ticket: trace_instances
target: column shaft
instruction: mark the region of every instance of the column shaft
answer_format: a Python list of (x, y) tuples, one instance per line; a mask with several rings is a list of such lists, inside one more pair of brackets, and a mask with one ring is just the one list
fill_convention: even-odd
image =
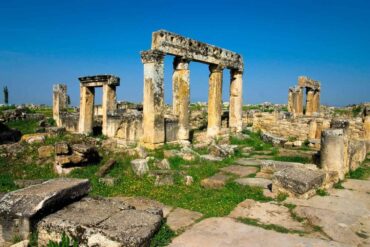
[(164, 87), (163, 89), (164, 78), (163, 71), (164, 73), (163, 57), (164, 57), (163, 53), (157, 51), (153, 51), (149, 50), (151, 51), (146, 51), (141, 54), (144, 67), (144, 85), (143, 108), (143, 136), (142, 140), (145, 145), (146, 143), (148, 147), (152, 147), (156, 144), (160, 144), (164, 143), (165, 139), (164, 110)]
[(306, 95), (306, 110), (305, 115), (308, 116), (312, 116), (313, 111), (314, 107), (314, 91), (310, 89), (308, 89)]
[(92, 87), (86, 87), (81, 85), (80, 88), (80, 108), (79, 129), (79, 133), (85, 134), (89, 134), (92, 133), (93, 129), (94, 113), (94, 103), (95, 89)]
[(300, 116), (303, 115), (303, 89), (301, 88), (299, 88), (296, 93), (297, 93), (296, 98), (296, 103), (295, 101), (296, 109), (296, 115)]
[(189, 140), (189, 114), (190, 92), (190, 80), (189, 61), (176, 57), (173, 64), (174, 69), (173, 76), (173, 114), (178, 117), (178, 122), (179, 128), (177, 136), (179, 140)]
[(238, 132), (242, 131), (242, 107), (243, 103), (242, 94), (242, 83), (243, 85), (242, 77), (243, 73), (240, 71), (235, 70), (231, 70), (230, 73), (230, 80), (231, 78), (230, 87), (230, 102), (229, 115), (229, 124), (232, 131)]
[(111, 86), (106, 84), (104, 85), (103, 86), (103, 90), (102, 109), (102, 133), (106, 136), (108, 132), (107, 131), (108, 126), (107, 123), (108, 113), (112, 112), (112, 111), (116, 110), (117, 105), (116, 100), (116, 86)]
[(209, 85), (208, 108), (208, 120), (207, 135), (210, 137), (214, 137), (218, 135), (221, 128), (222, 101), (222, 81), (223, 77), (222, 68), (218, 66), (214, 65), (210, 65), (209, 68), (210, 72), (209, 79)]

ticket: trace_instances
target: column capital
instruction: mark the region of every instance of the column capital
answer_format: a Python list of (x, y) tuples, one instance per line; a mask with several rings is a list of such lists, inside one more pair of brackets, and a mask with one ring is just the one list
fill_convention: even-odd
[(210, 64), (209, 66), (209, 70), (211, 73), (214, 72), (222, 72), (224, 68), (223, 66), (214, 64)]
[(165, 53), (162, 52), (157, 50), (149, 50), (145, 51), (142, 51), (141, 54), (142, 62), (143, 64), (150, 63), (163, 63), (163, 58), (164, 60)]
[(243, 71), (241, 70), (235, 69), (231, 69), (230, 72), (231, 75), (243, 75)]
[(190, 60), (183, 57), (179, 57), (177, 55), (174, 59), (173, 64), (173, 68), (176, 70), (188, 70), (189, 68), (189, 66)]

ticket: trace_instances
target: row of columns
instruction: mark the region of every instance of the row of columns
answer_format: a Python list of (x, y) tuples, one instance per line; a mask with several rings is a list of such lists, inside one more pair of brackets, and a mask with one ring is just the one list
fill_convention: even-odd
[[(163, 73), (164, 67), (163, 63), (164, 57), (164, 53), (154, 50), (142, 52), (142, 61), (144, 65), (144, 84), (143, 117), (143, 136), (142, 140), (145, 144), (154, 145), (164, 143), (165, 139), (164, 112), (164, 92), (163, 88), (164, 80)], [(179, 124), (178, 136), (178, 140), (189, 140), (189, 115), (190, 93), (190, 79), (189, 60), (179, 57), (175, 57), (173, 64), (174, 71), (173, 74), (173, 114), (177, 116)], [(222, 101), (222, 91), (223, 67), (211, 64), (209, 68), (210, 73), (209, 78), (208, 109), (208, 117), (207, 136), (214, 137), (219, 134), (221, 127)], [(242, 71), (231, 70), (230, 99), (230, 113), (229, 124), (231, 129), (237, 132), (242, 130)]]
[[(293, 113), (294, 115), (299, 116), (303, 115), (303, 90), (305, 90), (301, 87), (297, 87), (289, 89), (288, 98), (288, 111)], [(307, 88), (306, 91), (306, 110), (305, 115), (308, 116), (312, 116), (314, 112), (315, 113), (319, 112), (320, 104), (320, 91), (315, 89)]]

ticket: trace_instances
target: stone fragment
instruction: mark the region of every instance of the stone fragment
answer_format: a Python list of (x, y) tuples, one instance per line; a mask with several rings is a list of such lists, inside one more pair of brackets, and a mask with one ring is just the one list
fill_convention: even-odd
[(66, 133), (66, 128), (64, 127), (47, 127), (46, 126), (45, 131), (48, 133), (52, 135), (61, 135)]
[(220, 188), (224, 186), (229, 178), (231, 177), (226, 175), (225, 175), (221, 173), (218, 173), (210, 177), (206, 178), (201, 181), (201, 185), (206, 188)]
[(291, 234), (280, 233), (253, 226), (247, 225), (230, 218), (225, 217), (221, 218), (208, 218), (196, 224), (182, 234), (174, 238), (169, 247), (180, 247), (189, 246), (193, 247), (197, 246), (208, 247), (216, 247), (231, 246), (236, 247), (255, 246), (274, 247), (279, 246), (282, 242), (284, 247), (309, 247), (313, 246), (318, 247), (349, 247), (353, 245), (338, 243), (338, 242), (309, 238)]
[(134, 173), (138, 176), (142, 176), (148, 173), (149, 172), (149, 168), (148, 163), (146, 159), (136, 159), (131, 161), (131, 166)]
[(54, 147), (51, 145), (46, 145), (48, 146), (43, 146), (39, 148), (38, 149), (38, 154), (39, 158), (46, 158), (51, 157), (54, 151)]
[(171, 169), (169, 161), (166, 159), (164, 159), (162, 160), (156, 164), (157, 168), (165, 170), (167, 170)]
[(27, 134), (22, 136), (21, 141), (22, 141), (26, 142), (30, 144), (37, 143), (41, 143), (45, 142), (46, 134), (42, 133), (37, 133), (33, 134)]
[(228, 173), (230, 173), (237, 176), (242, 177), (243, 177), (256, 173), (258, 169), (255, 167), (250, 166), (250, 167), (236, 165), (232, 165), (230, 166), (224, 167), (220, 169), (222, 171)]
[(185, 175), (185, 185), (190, 186), (193, 184), (194, 180), (192, 176), (187, 175), (186, 177)]
[(19, 180), (15, 180), (14, 182), (17, 186), (19, 188), (23, 188), (33, 185), (40, 184), (46, 181), (45, 179), (37, 179), (31, 180), (21, 179), (17, 179)]
[(265, 160), (261, 161), (261, 172), (268, 173), (274, 173), (274, 172), (283, 170), (287, 168), (302, 167), (313, 169), (317, 169), (318, 168), (314, 165), (310, 164), (305, 164), (294, 162), (277, 161), (271, 160)]
[(173, 185), (174, 183), (173, 177), (172, 174), (165, 174), (161, 175), (157, 175), (156, 178), (155, 182), (155, 186), (164, 186)]
[(99, 180), (99, 182), (106, 185), (107, 186), (114, 186), (116, 184), (117, 180), (116, 178), (110, 177), (100, 177)]
[(347, 179), (346, 181), (342, 183), (342, 186), (347, 189), (358, 191), (370, 194), (370, 181), (363, 180)]
[(179, 156), (179, 153), (181, 153), (177, 150), (165, 150), (163, 151), (164, 157), (165, 158), (170, 158), (174, 157)]
[(316, 193), (316, 189), (322, 186), (325, 178), (325, 172), (318, 170), (313, 170), (305, 168), (299, 167), (292, 167), (294, 168), (289, 168), (276, 172), (273, 177), (273, 183), (272, 188), (273, 192), (280, 192), (287, 193), (294, 196), (298, 197), (307, 198), (312, 196)]
[(199, 219), (204, 216), (201, 213), (192, 211), (185, 209), (180, 208), (176, 208), (168, 215), (166, 224), (174, 231), (177, 231), (185, 228), (193, 224)]
[(261, 134), (261, 137), (264, 142), (270, 143), (274, 145), (275, 146), (283, 146), (286, 141), (287, 143), (287, 139), (279, 137), (276, 136), (266, 132), (265, 132)]
[(84, 198), (80, 201), (76, 202), (57, 212), (44, 218), (39, 223), (37, 227), (39, 239), (38, 241), (39, 245), (46, 245), (50, 240), (59, 242), (64, 231), (70, 238), (76, 239), (80, 246), (114, 246), (118, 247), (129, 246), (148, 246), (151, 238), (160, 227), (162, 218), (160, 215), (134, 209), (130, 206), (117, 200)]
[(212, 144), (208, 149), (210, 155), (211, 155), (219, 157), (227, 157), (234, 154), (234, 151), (237, 146), (233, 145), (229, 145), (225, 144), (222, 145)]
[(99, 177), (104, 177), (109, 171), (116, 163), (116, 160), (112, 159), (109, 159), (104, 165), (100, 167), (98, 171), (96, 172), (96, 176)]
[(66, 155), (70, 153), (70, 148), (67, 142), (59, 142), (55, 144), (55, 154), (58, 155)]
[(236, 179), (235, 182), (241, 185), (246, 185), (254, 187), (260, 187), (266, 189), (267, 189), (272, 186), (272, 181), (268, 179), (260, 178), (238, 178), (240, 179)]
[(0, 218), (2, 219), (0, 222), (2, 229), (3, 239), (10, 241), (15, 233), (25, 240), (28, 237), (35, 223), (43, 216), (59, 209), (73, 201), (78, 199), (87, 194), (90, 189), (90, 185), (88, 179), (70, 179), (65, 178), (50, 180), (41, 184), (35, 185), (8, 193), (0, 199)]
[(222, 158), (211, 155), (207, 154), (209, 155), (202, 155), (200, 156), (202, 160), (203, 159), (209, 161), (217, 161), (215, 162), (220, 161), (222, 161)]

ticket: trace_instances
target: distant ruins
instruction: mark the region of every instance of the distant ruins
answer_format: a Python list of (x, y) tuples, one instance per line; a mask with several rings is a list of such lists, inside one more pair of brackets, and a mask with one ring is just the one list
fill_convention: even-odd
[(300, 76), (298, 79), (298, 85), (292, 88), (289, 88), (288, 97), (288, 111), (292, 113), (295, 116), (302, 116), (304, 112), (303, 102), (304, 96), (303, 98), (304, 88), (306, 89), (306, 93), (305, 114), (306, 116), (310, 116), (314, 115), (320, 111), (320, 83), (305, 76)]
[[(242, 128), (242, 79), (244, 66), (242, 58), (239, 54), (166, 31), (161, 30), (153, 33), (151, 49), (141, 53), (141, 58), (144, 65), (144, 81), (143, 112), (134, 109), (123, 111), (117, 110), (116, 89), (120, 82), (119, 78), (112, 75), (99, 75), (79, 78), (80, 82), (80, 111), (79, 116), (66, 112), (66, 86), (59, 84), (54, 86), (53, 116), (59, 126), (64, 126), (69, 131), (87, 134), (92, 133), (95, 121), (94, 116), (94, 103), (95, 87), (103, 87), (102, 116), (102, 133), (107, 136), (122, 139), (128, 142), (140, 142), (147, 147), (155, 147), (164, 143), (189, 140), (190, 75), (189, 62), (194, 61), (208, 64), (210, 72), (209, 79), (207, 137), (213, 138), (220, 134), (221, 128), (222, 102), (222, 88), (223, 70), (226, 68), (230, 70), (230, 88), (229, 127), (232, 132), (240, 132)], [(165, 115), (164, 92), (163, 60), (165, 55), (175, 55), (173, 65), (173, 108), (171, 116)]]

